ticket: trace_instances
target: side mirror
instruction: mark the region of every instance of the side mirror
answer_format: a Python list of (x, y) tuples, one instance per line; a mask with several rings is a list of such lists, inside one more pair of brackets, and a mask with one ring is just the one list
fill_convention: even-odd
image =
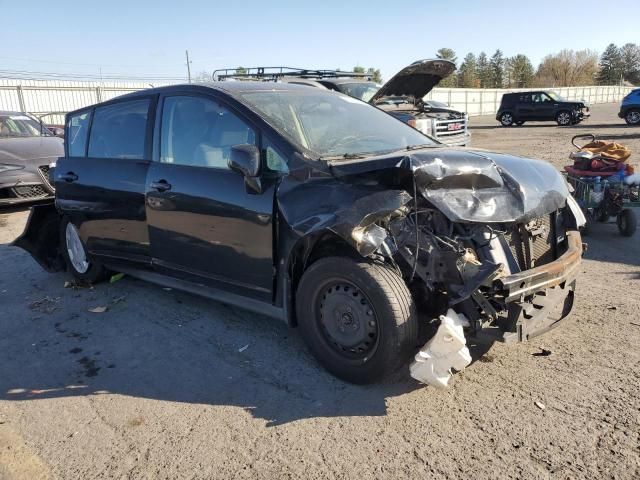
[(228, 167), (232, 170), (241, 174), (246, 178), (253, 178), (258, 176), (260, 172), (260, 153), (259, 148), (254, 145), (248, 144), (239, 144), (231, 147), (230, 156), (228, 163)]

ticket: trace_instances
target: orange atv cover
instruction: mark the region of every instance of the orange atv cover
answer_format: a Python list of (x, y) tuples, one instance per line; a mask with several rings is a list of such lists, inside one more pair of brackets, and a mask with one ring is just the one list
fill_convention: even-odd
[(598, 140), (589, 143), (581, 147), (581, 151), (587, 151), (593, 153), (594, 157), (600, 157), (617, 162), (625, 162), (630, 157), (631, 153), (630, 149), (623, 145), (613, 142), (607, 142)]

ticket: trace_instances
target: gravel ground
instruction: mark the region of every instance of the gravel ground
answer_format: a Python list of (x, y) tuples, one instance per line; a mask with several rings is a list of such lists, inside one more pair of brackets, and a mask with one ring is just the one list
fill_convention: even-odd
[[(24, 252), (7, 244), (21, 231), (27, 214), (24, 210), (0, 211), (0, 390), (0, 479), (71, 478), (397, 478), (640, 478), (640, 360), (639, 235), (629, 239), (618, 236), (615, 225), (598, 225), (590, 238), (571, 322), (531, 343), (511, 346), (496, 344), (474, 350), (477, 361), (456, 377), (445, 392), (416, 384), (405, 374), (383, 384), (361, 387), (344, 384), (323, 371), (306, 351), (297, 332), (265, 317), (128, 278), (87, 289), (64, 288), (65, 274), (47, 274)], [(640, 153), (640, 130), (625, 127), (616, 116), (617, 105), (596, 105), (591, 119), (578, 127), (560, 128), (550, 124), (527, 124), (523, 127), (499, 128), (491, 117), (472, 118), (473, 146), (550, 160), (557, 167), (566, 163), (572, 133), (593, 131), (601, 138), (619, 140)], [(107, 306), (106, 313), (90, 313), (89, 308)]]

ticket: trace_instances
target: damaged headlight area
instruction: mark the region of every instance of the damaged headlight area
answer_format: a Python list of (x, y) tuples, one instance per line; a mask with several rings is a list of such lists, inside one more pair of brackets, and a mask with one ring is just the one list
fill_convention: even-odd
[(374, 224), (354, 229), (352, 235), (361, 252), (371, 256), (382, 256), (398, 270), (409, 287), (423, 316), (441, 324), (439, 330), (418, 355), (411, 369), (414, 378), (433, 385), (447, 386), (449, 368), (458, 370), (469, 364), (462, 328), (469, 334), (476, 334), (483, 328), (493, 329), (505, 341), (522, 341), (547, 331), (568, 314), (572, 305), (574, 286), (583, 246), (577, 230), (581, 220), (570, 200), (564, 208), (520, 222), (492, 223), (472, 223), (452, 222), (442, 213), (422, 200), (418, 202), (412, 201), (385, 219), (380, 219)]

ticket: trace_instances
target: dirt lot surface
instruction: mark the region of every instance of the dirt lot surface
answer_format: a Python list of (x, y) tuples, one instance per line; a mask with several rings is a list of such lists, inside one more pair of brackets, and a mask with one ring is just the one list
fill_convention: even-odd
[[(621, 238), (614, 225), (597, 225), (589, 241), (572, 321), (527, 345), (494, 344), (443, 391), (416, 384), (406, 373), (383, 384), (361, 387), (344, 384), (323, 371), (308, 354), (297, 332), (265, 317), (128, 278), (87, 289), (64, 288), (66, 275), (45, 273), (23, 250), (0, 244), (0, 479), (77, 478), (596, 478), (640, 478), (640, 236)], [(571, 134), (594, 131), (599, 137), (627, 143), (640, 156), (640, 129), (626, 128), (616, 116), (617, 105), (596, 105), (591, 120), (578, 127), (560, 128), (548, 123), (505, 129), (490, 117), (473, 118), (473, 146), (546, 159), (561, 167), (570, 151)], [(0, 211), (0, 243), (7, 244), (21, 231), (27, 215), (24, 210)], [(108, 306), (105, 313), (90, 313), (89, 308)]]

